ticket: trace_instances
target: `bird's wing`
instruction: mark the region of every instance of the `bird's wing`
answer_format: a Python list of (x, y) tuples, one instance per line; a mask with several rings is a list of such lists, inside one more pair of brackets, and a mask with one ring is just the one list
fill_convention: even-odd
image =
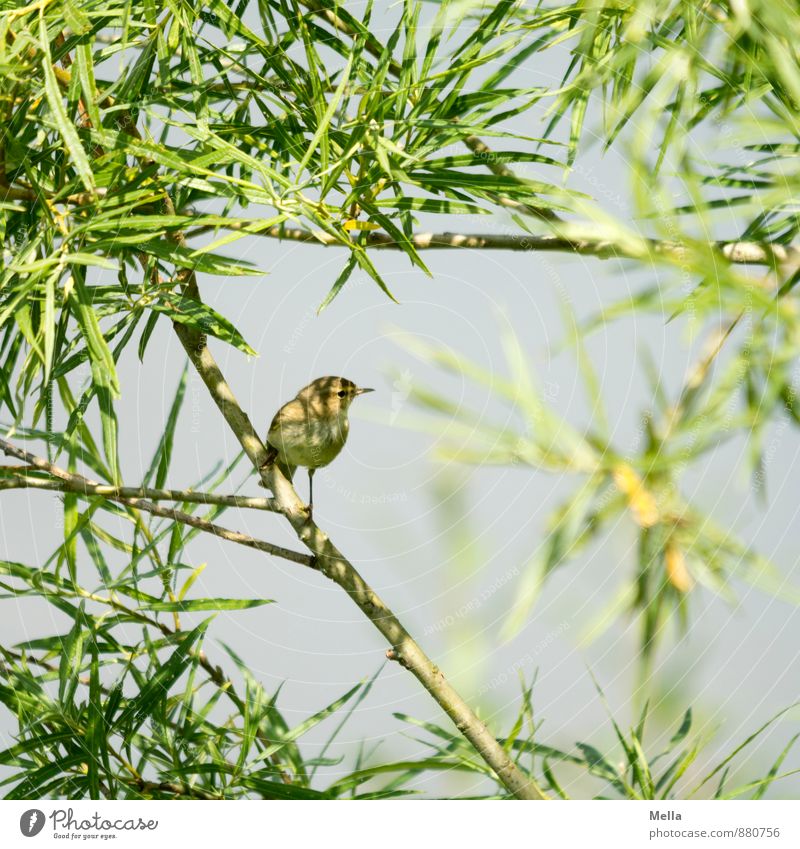
[(285, 407), (281, 407), (273, 418), (267, 433), (266, 440), (268, 447), (276, 448), (280, 441), (276, 438), (280, 430), (281, 413)]
[(289, 465), (280, 459), (280, 454), (279, 447), (281, 443), (279, 436), (283, 422), (282, 415), (291, 402), (289, 402), (280, 408), (273, 418), (267, 434), (266, 443), (268, 451), (267, 462), (276, 464), (286, 478), (291, 481), (296, 470), (296, 466)]

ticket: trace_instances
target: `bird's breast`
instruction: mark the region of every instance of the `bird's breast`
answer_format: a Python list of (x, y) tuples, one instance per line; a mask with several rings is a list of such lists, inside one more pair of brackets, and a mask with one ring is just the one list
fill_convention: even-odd
[(302, 466), (309, 468), (318, 468), (329, 464), (340, 452), (346, 441), (349, 429), (348, 418), (333, 417), (328, 419), (310, 417), (302, 421), (282, 422), (270, 430), (269, 439), (289, 465)]

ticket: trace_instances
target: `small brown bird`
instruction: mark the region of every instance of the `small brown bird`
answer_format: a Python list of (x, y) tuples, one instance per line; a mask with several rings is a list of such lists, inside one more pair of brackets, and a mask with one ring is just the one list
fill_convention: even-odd
[(355, 397), (375, 390), (368, 388), (359, 388), (351, 380), (334, 376), (319, 377), (298, 392), (295, 398), (282, 406), (273, 419), (266, 438), (268, 451), (267, 464), (275, 463), (287, 479), (291, 480), (298, 466), (307, 467), (309, 479), (309, 510), (313, 510), (313, 475), (316, 469), (327, 465), (334, 460), (345, 444), (349, 431), (348, 410)]

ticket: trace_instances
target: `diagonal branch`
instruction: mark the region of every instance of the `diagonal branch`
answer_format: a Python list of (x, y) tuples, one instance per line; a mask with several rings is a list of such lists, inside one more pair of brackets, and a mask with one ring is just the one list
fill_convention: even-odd
[[(522, 772), (486, 726), (452, 686), (392, 612), (326, 535), (313, 521), (291, 484), (272, 463), (267, 466), (267, 451), (246, 414), (241, 408), (207, 345), (207, 337), (195, 328), (173, 322), (174, 330), (215, 402), (267, 487), (273, 492), (276, 501), (298, 537), (313, 554), (315, 567), (341, 587), (390, 644), (392, 657), (400, 661), (433, 697), (514, 797), (521, 799), (547, 799), (533, 778)], [(182, 270), (184, 294), (199, 300), (200, 296), (195, 275), (191, 270)], [(184, 244), (183, 234), (173, 234), (173, 238)]]

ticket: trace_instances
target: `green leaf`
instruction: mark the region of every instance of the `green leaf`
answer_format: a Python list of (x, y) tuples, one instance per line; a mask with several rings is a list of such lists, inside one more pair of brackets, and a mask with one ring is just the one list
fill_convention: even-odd
[(692, 796), (700, 789), (704, 786), (716, 775), (723, 771), (738, 754), (751, 743), (759, 737), (783, 715), (797, 706), (797, 702), (780, 710), (771, 717), (741, 743), (734, 748), (732, 752), (721, 761), (690, 791), (689, 795)]
[(607, 781), (617, 789), (623, 796), (628, 796), (625, 784), (621, 779), (620, 775), (606, 758), (594, 747), (586, 743), (576, 743), (583, 756), (586, 766), (590, 773), (599, 777)]
[(160, 666), (152, 677), (146, 680), (136, 696), (130, 700), (113, 725), (127, 735), (133, 734), (158, 705), (165, 701), (172, 687), (192, 662), (194, 645), (202, 640), (211, 620), (207, 619), (192, 631), (180, 634), (178, 646), (171, 656)]
[(188, 372), (188, 362), (184, 367), (168, 415), (164, 430), (153, 458), (142, 482), (142, 487), (149, 487), (155, 474), (155, 487), (159, 489), (163, 488), (166, 480), (172, 455), (176, 425), (185, 394)]
[(118, 434), (118, 420), (114, 409), (112, 393), (106, 387), (98, 386), (97, 391), (98, 404), (100, 412), (104, 452), (108, 463), (109, 472), (112, 482), (117, 484), (121, 483), (119, 468), (117, 432)]
[(66, 638), (62, 650), (59, 668), (59, 688), (58, 695), (60, 703), (69, 709), (79, 682), (78, 678), (82, 665), (84, 653), (84, 631), (86, 627), (85, 614), (85, 603), (81, 602), (72, 628)]
[(557, 781), (547, 758), (543, 758), (542, 771), (546, 778), (552, 790), (562, 799), (565, 800), (568, 798), (565, 792)]
[(77, 272), (72, 277), (71, 296), (75, 304), (75, 314), (80, 325), (92, 366), (92, 379), (96, 387), (106, 389), (115, 397), (119, 397), (120, 391), (115, 362), (101, 329), (87, 288), (83, 281), (82, 274)]
[(53, 68), (52, 58), (50, 52), (49, 39), (44, 16), (40, 16), (40, 45), (43, 53), (42, 66), (45, 84), (45, 94), (58, 130), (71, 157), (74, 165), (87, 191), (94, 194), (95, 186), (93, 170), (73, 123), (67, 115)]
[(402, 211), (416, 211), (435, 214), (464, 214), (489, 215), (489, 211), (478, 205), (454, 200), (431, 198), (424, 198), (405, 196), (390, 198), (381, 198), (373, 202), (372, 206), (380, 208), (385, 207), (395, 208)]
[(87, 752), (87, 763), (90, 799), (101, 799), (101, 765), (106, 772), (110, 772), (108, 761), (108, 747), (100, 682), (100, 675), (98, 651), (96, 640), (92, 639), (90, 648), (91, 652), (89, 699), (87, 706), (88, 717), (85, 738), (85, 745)]
[(256, 792), (264, 799), (331, 799), (330, 794), (297, 785), (277, 782), (254, 775), (244, 775), (237, 780), (238, 785)]
[(159, 318), (159, 313), (156, 311), (152, 311), (148, 317), (141, 335), (138, 347), (138, 355), (140, 362), (143, 362), (145, 350), (154, 330)]
[(317, 309), (317, 315), (321, 314), (325, 309), (331, 303), (344, 287), (358, 263), (355, 253), (351, 253), (344, 268), (337, 278), (330, 290)]
[(360, 682), (338, 699), (297, 726), (287, 733), (279, 740), (266, 747), (247, 767), (251, 767), (254, 763), (263, 761), (282, 749), (287, 745), (297, 740), (325, 719), (335, 713), (357, 692), (364, 686), (364, 682)]
[(690, 731), (692, 723), (692, 712), (691, 707), (687, 708), (687, 709), (680, 726), (676, 732), (670, 740), (670, 747), (678, 746), (684, 740)]
[(149, 303), (147, 308), (166, 315), (173, 321), (193, 327), (202, 332), (220, 339), (232, 345), (244, 353), (251, 356), (257, 356), (257, 352), (250, 347), (235, 327), (215, 310), (203, 302), (175, 293), (170, 293), (162, 296), (161, 300)]
[(55, 343), (56, 320), (55, 315), (55, 295), (56, 279), (55, 275), (48, 275), (45, 281), (45, 307), (43, 319), (44, 347), (44, 384), (50, 383)]
[(251, 609), (275, 602), (269, 599), (241, 599), (219, 598), (205, 598), (201, 599), (176, 601), (159, 601), (146, 604), (144, 609), (160, 612), (183, 612), (237, 610)]
[[(755, 792), (751, 798), (757, 800), (762, 798), (772, 783), (780, 778), (778, 774), (781, 766), (785, 759), (800, 737), (800, 734), (795, 734), (790, 740), (781, 752), (773, 764), (767, 776), (763, 779), (759, 781)], [(741, 795), (741, 793), (735, 791), (735, 795)]]
[(94, 73), (94, 66), (91, 43), (88, 39), (84, 39), (76, 45), (74, 67), (80, 81), (83, 99), (87, 112), (93, 126), (101, 127), (101, 119), (96, 100), (96, 85)]
[[(64, 520), (63, 533), (63, 542), (60, 548), (60, 552), (66, 562), (68, 572), (74, 581), (76, 580), (77, 572), (77, 543), (79, 527), (78, 498), (75, 493), (65, 493), (63, 500), (63, 516)], [(74, 452), (70, 451), (68, 470), (74, 473), (75, 469)]]
[[(138, 249), (179, 266), (193, 271), (218, 275), (230, 275), (234, 276), (249, 275), (262, 276), (264, 272), (245, 262), (237, 261), (221, 255), (190, 249), (165, 240), (156, 240), (142, 241), (141, 236), (133, 237), (139, 241)], [(97, 250), (112, 250), (118, 245), (120, 240), (106, 241), (94, 243), (93, 247)]]
[[(341, 99), (342, 95), (348, 84), (353, 64), (353, 56), (351, 55), (341, 75), (341, 79), (326, 108), (305, 153), (298, 164), (296, 172), (300, 175), (305, 169), (320, 143), (320, 141), (328, 131), (328, 127)], [(328, 166), (323, 157), (322, 166), (323, 170)]]

